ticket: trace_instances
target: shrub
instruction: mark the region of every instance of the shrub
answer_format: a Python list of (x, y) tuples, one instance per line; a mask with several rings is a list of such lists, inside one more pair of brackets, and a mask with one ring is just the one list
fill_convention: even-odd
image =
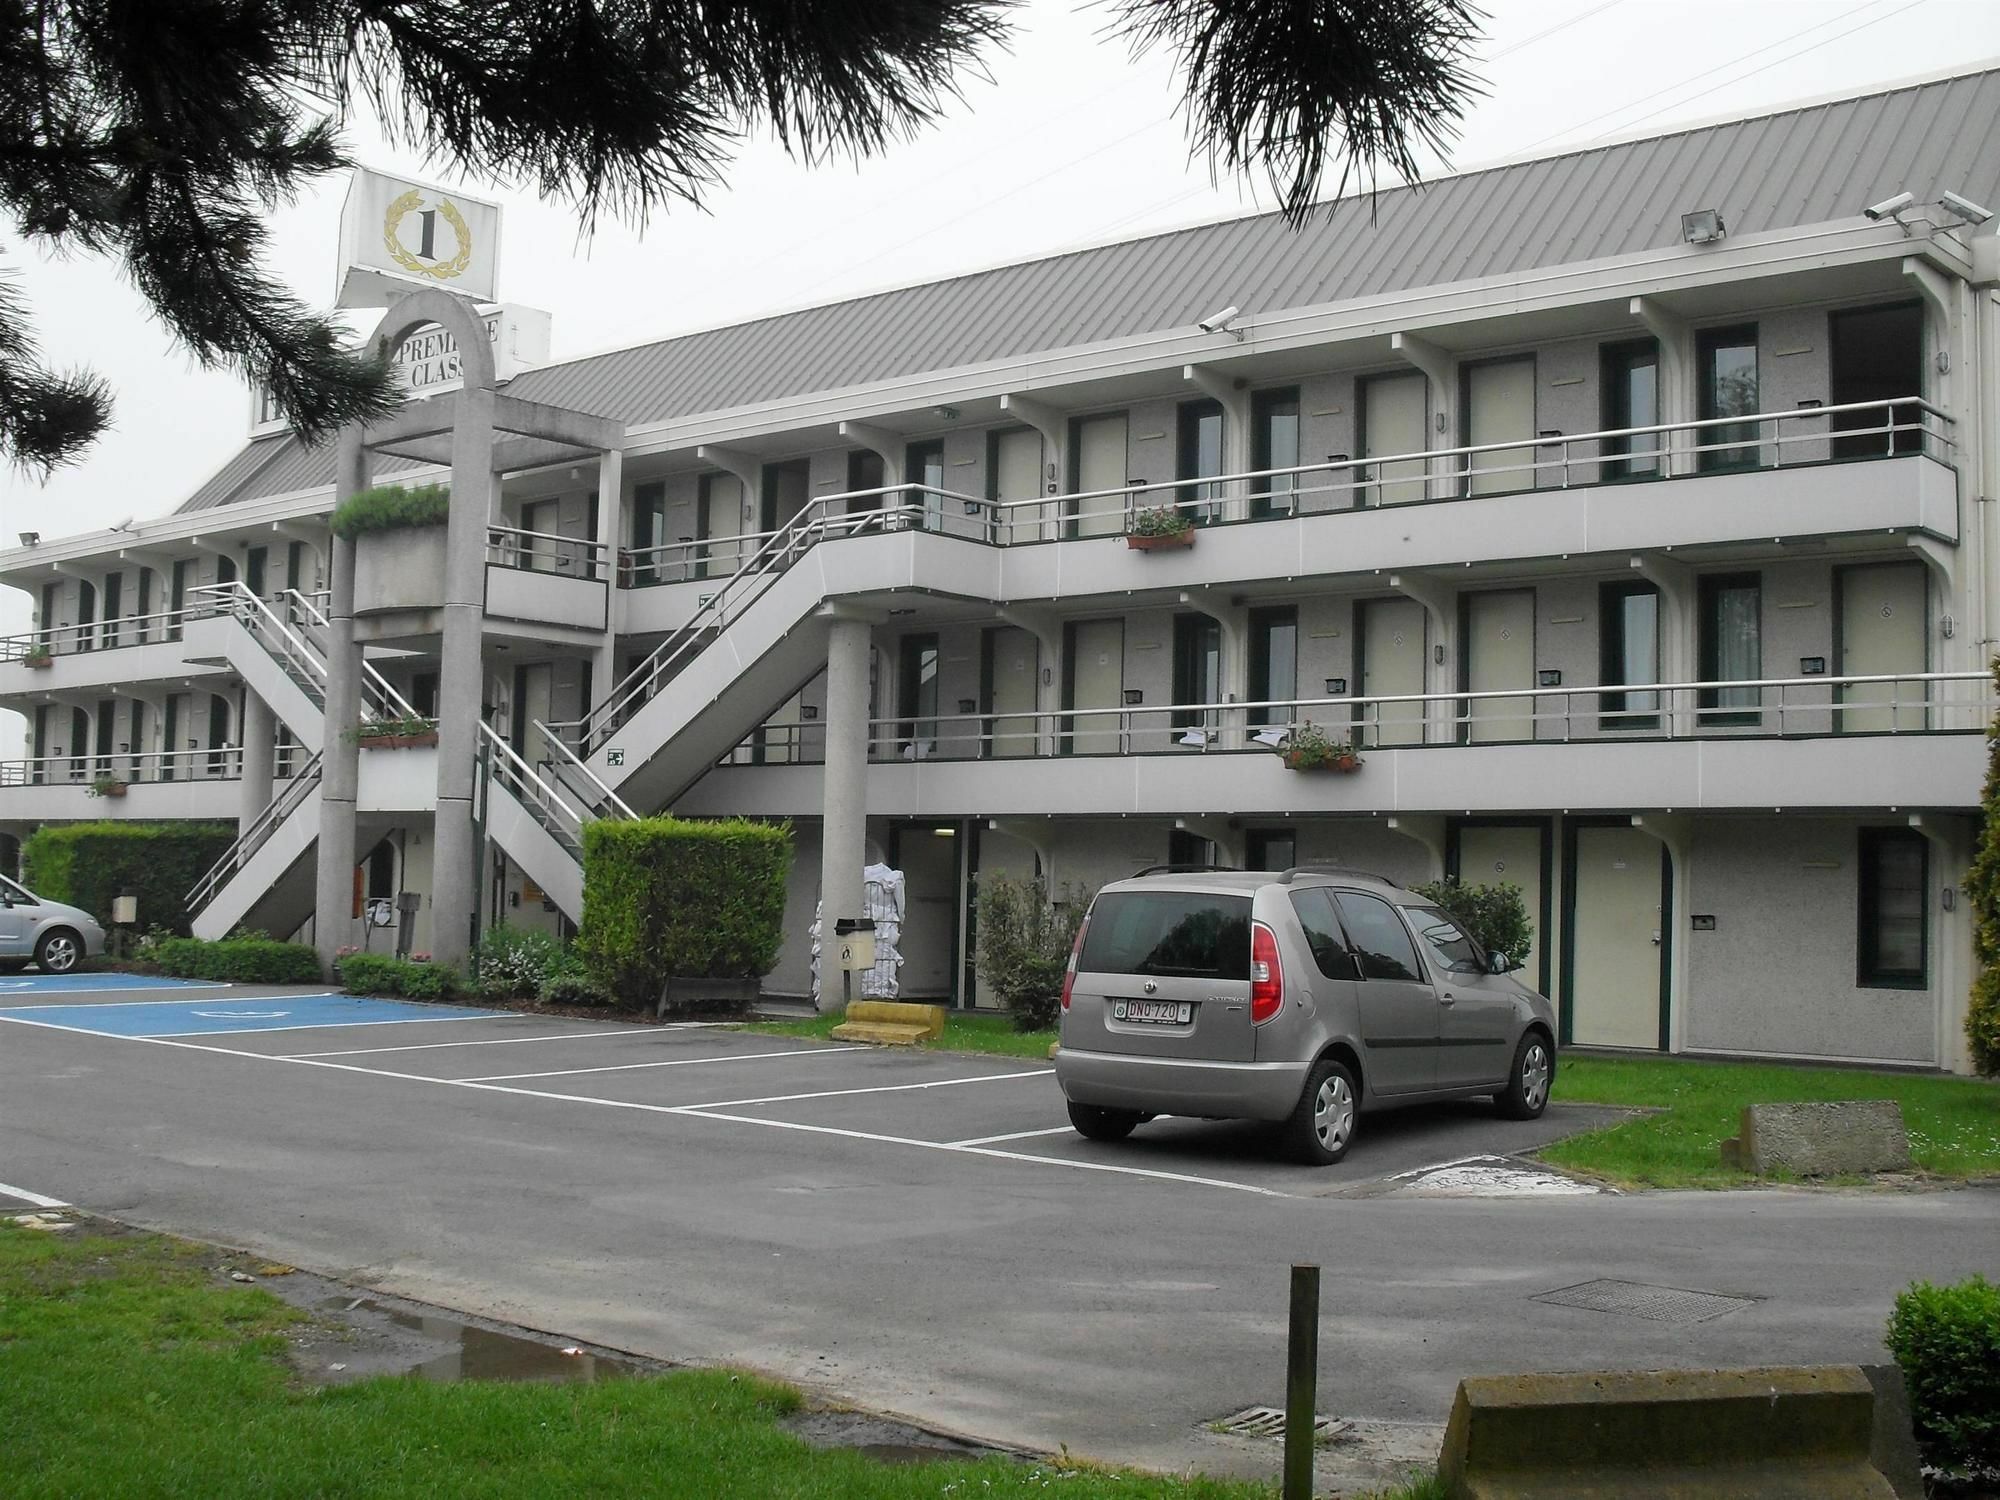
[[(2000, 716), (1988, 729), (1988, 765), (1981, 794), (1982, 820), (1974, 860), (1962, 883), (1972, 914), (1975, 973), (1964, 1026), (1974, 1066), (1983, 1075), (2000, 1074)], [(1996, 685), (2000, 685), (2000, 657), (1992, 662)]]
[(537, 998), (543, 1005), (584, 1006), (599, 1006), (611, 1004), (611, 999), (580, 966), (559, 970), (543, 982)]
[(563, 965), (568, 956), (562, 944), (554, 937), (538, 931), (502, 925), (491, 928), (482, 936), (473, 964), (479, 994), (490, 999), (536, 998), (546, 981)]
[(626, 1005), (651, 1004), (671, 978), (753, 978), (768, 972), (776, 960), (782, 936), (791, 845), (790, 826), (739, 819), (697, 821), (658, 817), (590, 823), (584, 831), (584, 920), (574, 948), (594, 984)]
[(1477, 942), (1490, 951), (1501, 953), (1517, 964), (1525, 961), (1534, 941), (1534, 930), (1520, 887), (1509, 882), (1466, 885), (1452, 876), (1443, 880), (1414, 886), (1410, 889), (1429, 900), (1453, 917)]
[(1910, 1401), (1915, 1438), (1926, 1462), (1940, 1470), (1991, 1474), (2000, 1471), (2000, 1289), (1976, 1274), (1968, 1281), (1946, 1287), (1918, 1281), (1896, 1298), (1885, 1341), (1902, 1371)]
[(1059, 899), (1051, 901), (1040, 878), (1018, 879), (989, 873), (978, 878), (976, 902), (978, 972), (997, 1001), (1012, 1013), (1017, 1029), (1027, 1031), (1048, 1029), (1056, 1025), (1063, 979), (1085, 905), (1066, 888)]
[(453, 999), (461, 990), (460, 975), (450, 967), (400, 958), (388, 954), (354, 953), (337, 960), (336, 969), (342, 987), (349, 993), (428, 1000)]
[(323, 979), (318, 953), (312, 946), (273, 940), (264, 936), (234, 936), (216, 941), (185, 937), (148, 938), (146, 952), (162, 973), (172, 977), (229, 982), (313, 984)]
[(1144, 537), (1151, 536), (1178, 536), (1192, 529), (1194, 524), (1193, 517), (1173, 504), (1138, 509), (1132, 516), (1128, 534)]
[(108, 927), (112, 898), (127, 891), (137, 897), (139, 921), (184, 936), (189, 932), (188, 892), (236, 839), (235, 828), (217, 823), (102, 822), (45, 825), (28, 838), (22, 847), (23, 883), (45, 898), (81, 907)]
[(392, 485), (379, 486), (357, 493), (336, 507), (330, 519), (330, 527), (336, 535), (350, 540), (366, 532), (443, 525), (448, 520), (450, 495), (447, 485), (431, 484), (408, 488)]

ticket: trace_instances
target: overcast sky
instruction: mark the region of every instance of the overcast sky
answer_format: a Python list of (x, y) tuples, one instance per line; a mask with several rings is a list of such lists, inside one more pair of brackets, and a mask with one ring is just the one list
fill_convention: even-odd
[[(1099, 40), (1105, 9), (1061, 0), (1026, 0), (1011, 51), (992, 56), (989, 80), (967, 79), (964, 99), (931, 131), (872, 160), (801, 168), (767, 143), (749, 143), (705, 212), (676, 206), (644, 227), (605, 221), (587, 242), (566, 206), (477, 182), (469, 187), (504, 204), (500, 296), (553, 313), (553, 356), (563, 358), (1019, 258), (1269, 206), (1250, 183), (1211, 183), (1206, 163), (1189, 161), (1167, 55), (1132, 61), (1123, 45)], [(1729, 114), (1753, 113), (1823, 93), (1857, 91), (2000, 56), (2000, 5), (1988, 0), (1491, 0), (1482, 60), (1490, 94), (1472, 113), (1452, 164), (1466, 167)], [(105, 374), (117, 390), (116, 426), (83, 461), (41, 486), (0, 471), (0, 535), (33, 527), (52, 537), (168, 513), (243, 442), (248, 396), (231, 375), (202, 372), (171, 343), (111, 266), (91, 259), (47, 260), (0, 222), (0, 265), (19, 274), (47, 353)], [(301, 296), (322, 306), (332, 300), (343, 173), (275, 219), (272, 265)], [(351, 131), (352, 154), (369, 164), (435, 179), (422, 162), (388, 151), (363, 124)], [(0, 588), (0, 632), (27, 629), (32, 605), (25, 594)], [(0, 712), (0, 754), (19, 754), (19, 728)]]

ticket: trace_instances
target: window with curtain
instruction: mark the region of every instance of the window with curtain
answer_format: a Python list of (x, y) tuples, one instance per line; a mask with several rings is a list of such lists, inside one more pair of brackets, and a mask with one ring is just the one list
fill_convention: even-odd
[[(1604, 584), (1600, 597), (1600, 682), (1606, 689), (1643, 684), (1656, 684), (1659, 679), (1659, 603), (1656, 589), (1648, 583)], [(1600, 727), (1606, 730), (1652, 730), (1660, 727), (1658, 691), (1605, 691), (1600, 694)]]
[[(1294, 387), (1258, 392), (1253, 399), (1253, 439), (1252, 468), (1260, 471), (1295, 466), (1301, 462), (1299, 391)], [(1298, 475), (1277, 475), (1253, 482), (1251, 513), (1254, 519), (1293, 513), (1299, 481)]]
[[(1761, 653), (1761, 584), (1759, 574), (1705, 576), (1700, 583), (1700, 675), (1709, 682), (1742, 682), (1763, 676)], [(1762, 691), (1757, 687), (1703, 688), (1700, 693), (1700, 722), (1704, 725), (1754, 725), (1760, 721)]]

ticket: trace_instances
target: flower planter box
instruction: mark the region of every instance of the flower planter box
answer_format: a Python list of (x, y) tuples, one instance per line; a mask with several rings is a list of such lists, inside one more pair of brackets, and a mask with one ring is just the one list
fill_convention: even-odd
[(359, 617), (404, 611), (441, 609), (444, 603), (447, 528), (441, 525), (397, 528), (363, 533), (354, 540), (354, 610)]
[(121, 781), (91, 787), (93, 794), (100, 797), (109, 798), (124, 798), (128, 791), (128, 784)]
[(32, 670), (50, 669), (53, 665), (53, 656), (46, 653), (35, 655), (28, 655), (21, 658), (23, 665)]
[(1350, 774), (1359, 770), (1362, 764), (1360, 757), (1351, 754), (1324, 761), (1308, 761), (1288, 752), (1283, 757), (1284, 764), (1288, 770), (1307, 772), (1331, 772)]
[(1191, 528), (1180, 532), (1154, 535), (1127, 534), (1125, 539), (1129, 549), (1143, 551), (1155, 551), (1193, 547), (1195, 540), (1195, 531)]
[(438, 743), (438, 734), (435, 730), (423, 733), (404, 735), (371, 735), (359, 737), (357, 742), (361, 748), (366, 750), (419, 748), (435, 747)]
[(665, 1016), (669, 1010), (688, 1010), (696, 1008), (742, 1010), (755, 1002), (761, 995), (762, 978), (688, 978), (669, 978), (662, 987), (655, 1016)]

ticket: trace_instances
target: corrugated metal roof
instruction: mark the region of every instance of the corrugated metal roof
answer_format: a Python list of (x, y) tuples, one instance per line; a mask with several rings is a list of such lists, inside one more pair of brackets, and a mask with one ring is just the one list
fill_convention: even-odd
[[(1853, 217), (1861, 206), (1907, 188), (1922, 202), (1949, 188), (1983, 203), (2000, 200), (2000, 153), (1989, 149), (2000, 122), (2000, 69), (1988, 71), (1503, 166), (1380, 193), (1372, 216), (1359, 201), (1294, 232), (1275, 213), (1230, 220), (972, 273), (544, 367), (518, 376), (509, 389), (522, 396), (640, 424), (1187, 326), (1227, 302), (1251, 316), (1644, 251), (1678, 242), (1680, 213), (1692, 207), (1719, 207), (1735, 236)], [(306, 452), (288, 438), (284, 458), (243, 466), (266, 445), (254, 442), (183, 506), (184, 511), (331, 482), (331, 449)]]

